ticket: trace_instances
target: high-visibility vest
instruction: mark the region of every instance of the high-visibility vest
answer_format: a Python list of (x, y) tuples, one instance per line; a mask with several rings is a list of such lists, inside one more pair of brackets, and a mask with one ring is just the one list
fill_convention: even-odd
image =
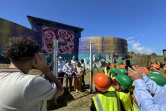
[(115, 89), (112, 85), (108, 90), (109, 91), (115, 91)]
[(92, 97), (92, 99), (94, 103), (95, 107), (97, 111), (121, 111), (120, 101), (118, 97), (116, 92), (114, 91), (108, 91), (107, 93), (103, 94), (97, 94), (96, 96)]
[(108, 74), (111, 76), (109, 76), (112, 80), (117, 78), (115, 77), (117, 76), (114, 76), (110, 73)]
[(133, 111), (133, 107), (130, 96), (130, 92), (126, 93), (122, 92), (117, 92), (118, 95), (122, 103), (124, 108), (125, 108), (126, 111)]
[(133, 101), (133, 111), (139, 111), (139, 109), (136, 103)]
[(108, 71), (106, 67), (105, 66), (104, 71), (105, 75), (110, 77), (110, 74), (109, 69)]

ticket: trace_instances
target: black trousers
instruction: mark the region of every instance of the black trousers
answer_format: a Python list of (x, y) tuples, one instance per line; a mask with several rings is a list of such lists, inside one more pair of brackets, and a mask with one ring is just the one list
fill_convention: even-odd
[(58, 72), (58, 77), (61, 77), (57, 79), (61, 82), (62, 86), (63, 84), (64, 72), (60, 72), (59, 74)]
[(81, 84), (84, 88), (85, 84), (84, 75), (82, 75), (82, 84)]
[[(66, 88), (69, 88), (70, 91), (72, 91), (72, 85), (73, 77), (68, 76), (67, 74), (66, 77), (67, 75), (66, 80)], [(69, 82), (69, 87), (68, 85)]]

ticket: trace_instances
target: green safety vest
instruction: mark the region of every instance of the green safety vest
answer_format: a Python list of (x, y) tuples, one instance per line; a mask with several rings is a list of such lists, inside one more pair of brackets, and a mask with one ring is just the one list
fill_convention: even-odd
[(126, 111), (133, 111), (133, 107), (130, 97), (130, 92), (126, 93), (122, 92), (117, 92), (118, 95), (123, 105), (123, 107), (124, 107)]
[(104, 71), (105, 75), (110, 77), (110, 74), (109, 69), (108, 71), (106, 67), (105, 66)]
[(97, 94), (96, 96), (92, 97), (92, 99), (94, 103), (95, 107), (97, 111), (121, 111), (120, 101), (118, 97), (116, 92), (114, 91), (108, 91), (107, 93), (103, 94)]

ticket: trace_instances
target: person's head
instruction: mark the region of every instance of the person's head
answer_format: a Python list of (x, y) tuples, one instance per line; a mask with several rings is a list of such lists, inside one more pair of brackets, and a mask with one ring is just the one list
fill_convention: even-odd
[(95, 76), (93, 78), (93, 82), (97, 90), (101, 92), (105, 92), (109, 90), (107, 89), (109, 89), (111, 85), (111, 81), (110, 78), (103, 73), (99, 73), (95, 74)]
[(151, 64), (149, 70), (153, 72), (159, 72), (160, 68), (161, 67), (157, 64)]
[(29, 38), (21, 37), (14, 37), (10, 38), (4, 49), (3, 56), (9, 59), (10, 59), (11, 63), (12, 64), (13, 64), (18, 68), (25, 67), (23, 68), (27, 71), (26, 72), (33, 68), (33, 62), (31, 61), (34, 61), (35, 53), (38, 53), (39, 51), (39, 47), (37, 43), (33, 40)]
[(110, 67), (110, 62), (106, 62), (106, 67)]
[(139, 67), (137, 63), (135, 62), (131, 62), (131, 66), (135, 66), (138, 70)]
[(122, 89), (118, 82), (114, 79), (112, 80), (112, 84), (116, 91), (120, 91)]
[(73, 55), (72, 60), (76, 60), (76, 57), (74, 56)]
[(60, 55), (58, 59), (61, 63), (62, 60), (62, 57)]
[(76, 65), (77, 67), (81, 67), (81, 63), (79, 62), (77, 62)]
[(118, 91), (122, 90), (126, 90), (130, 88), (131, 87), (133, 82), (131, 78), (129, 76), (125, 75), (118, 75), (115, 80), (117, 81), (114, 83), (115, 90), (116, 89)]
[(67, 64), (70, 65), (71, 65), (71, 60), (67, 60)]
[(81, 59), (81, 63), (84, 63), (84, 59)]

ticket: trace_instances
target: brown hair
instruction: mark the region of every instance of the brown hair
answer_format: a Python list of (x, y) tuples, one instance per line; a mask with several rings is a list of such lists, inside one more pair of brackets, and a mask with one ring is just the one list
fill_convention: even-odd
[(79, 68), (80, 66), (81, 68), (81, 63), (79, 62), (77, 62)]

